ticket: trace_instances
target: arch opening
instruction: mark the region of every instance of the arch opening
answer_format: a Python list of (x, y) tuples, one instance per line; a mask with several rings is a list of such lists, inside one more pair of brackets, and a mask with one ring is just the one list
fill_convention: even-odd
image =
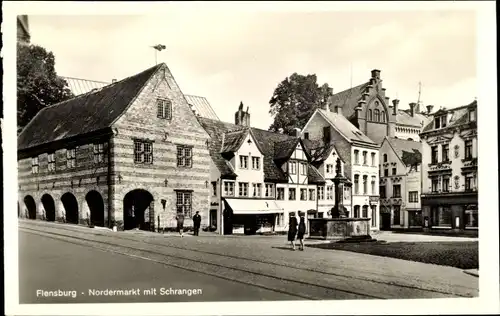
[(43, 206), (45, 210), (45, 219), (48, 221), (55, 221), (55, 214), (56, 216), (55, 208), (55, 204), (54, 200), (51, 195), (47, 194), (44, 194), (41, 199)]
[(104, 227), (104, 202), (102, 197), (100, 193), (96, 191), (92, 190), (92, 191), (88, 192), (85, 198), (90, 212), (91, 213), (86, 215), (88, 216), (90, 225)]
[(61, 197), (61, 200), (63, 204), (65, 212), (65, 221), (69, 223), (78, 224), (79, 220), (79, 215), (78, 204), (77, 200), (74, 195), (68, 192)]
[(127, 230), (135, 229), (146, 230), (154, 230), (155, 217), (154, 216), (154, 199), (151, 193), (146, 190), (141, 189), (137, 189), (127, 193), (124, 198), (123, 203), (123, 207), (124, 229)]
[(34, 199), (31, 195), (29, 195), (24, 198), (24, 202), (26, 207), (26, 210), (27, 214), (25, 214), (25, 217), (29, 219), (36, 219), (36, 203)]

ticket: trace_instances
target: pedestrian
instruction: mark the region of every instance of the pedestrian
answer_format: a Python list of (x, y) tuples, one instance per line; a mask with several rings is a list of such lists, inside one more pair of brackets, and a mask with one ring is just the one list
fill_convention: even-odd
[(298, 229), (297, 238), (299, 240), (300, 244), (300, 250), (303, 251), (304, 249), (304, 245), (303, 241), (306, 230), (306, 227), (304, 213), (300, 213), (299, 216), (300, 216), (300, 220), (298, 225)]
[(183, 237), (183, 230), (184, 220), (184, 216), (181, 212), (180, 214), (178, 214), (176, 218), (177, 222), (177, 229), (181, 237)]
[(292, 250), (296, 251), (295, 250), (295, 243), (294, 243), (297, 232), (297, 219), (294, 212), (290, 213), (289, 223), (288, 236), (288, 241), (291, 242)]
[(197, 236), (199, 235), (199, 231), (201, 222), (201, 216), (199, 215), (199, 211), (196, 211), (196, 213), (193, 217), (194, 233), (195, 236)]

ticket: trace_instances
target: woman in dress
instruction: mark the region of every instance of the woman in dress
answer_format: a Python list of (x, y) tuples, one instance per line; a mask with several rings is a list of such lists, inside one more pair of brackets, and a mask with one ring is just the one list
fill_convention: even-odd
[(304, 249), (304, 245), (303, 241), (306, 230), (305, 219), (303, 212), (299, 215), (300, 217), (300, 221), (298, 225), (298, 229), (297, 238), (298, 239), (300, 243), (300, 248), (299, 248), (302, 252)]
[(293, 213), (290, 213), (289, 225), (288, 236), (288, 241), (290, 241), (291, 242), (292, 250), (296, 251), (295, 250), (295, 243), (294, 243), (297, 232), (297, 218), (295, 217), (295, 213), (291, 212)]

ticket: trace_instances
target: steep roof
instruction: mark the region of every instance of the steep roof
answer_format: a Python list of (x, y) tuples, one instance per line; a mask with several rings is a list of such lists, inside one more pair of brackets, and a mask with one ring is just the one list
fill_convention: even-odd
[(314, 166), (310, 165), (308, 165), (308, 182), (312, 184), (323, 184), (326, 182), (325, 180), (318, 170)]
[(210, 119), (219, 120), (219, 118), (208, 101), (205, 97), (190, 95), (185, 95), (185, 97), (189, 105), (194, 109), (196, 114), (202, 117), (208, 118)]
[(385, 137), (399, 158), (405, 165), (409, 165), (420, 164), (422, 161), (422, 153), (421, 155), (422, 147), (422, 143), (408, 140), (391, 137)]
[(67, 77), (60, 77), (63, 79), (68, 83), (68, 87), (72, 93), (76, 96), (90, 92), (95, 89), (99, 89), (110, 84), (109, 82), (106, 82), (91, 80), (77, 78)]
[(317, 163), (322, 162), (328, 158), (335, 146), (333, 143), (325, 144), (319, 140), (315, 140), (303, 139), (304, 148), (309, 157), (310, 161), (314, 163), (317, 162)]
[(242, 143), (246, 137), (248, 133), (248, 129), (242, 129), (234, 131), (229, 131), (225, 133), (224, 132), (221, 149), (221, 153), (233, 152), (238, 150), (241, 146)]
[(471, 107), (477, 107), (477, 101), (475, 100), (467, 105), (454, 108), (450, 109), (442, 109), (437, 111), (430, 119), (427, 125), (423, 129), (422, 133), (428, 132), (434, 130), (434, 124), (433, 120), (434, 116), (446, 114), (451, 116), (448, 122), (446, 128), (439, 129), (442, 130), (455, 127), (460, 125), (469, 123), (468, 118), (468, 112)]
[(330, 123), (332, 125), (346, 138), (350, 141), (358, 141), (374, 145), (376, 145), (376, 143), (372, 141), (369, 137), (364, 134), (349, 121), (345, 116), (335, 113), (321, 109), (318, 109), (319, 113), (321, 113)]
[(429, 121), (429, 120), (428, 116), (418, 113), (414, 113), (414, 117), (410, 115), (409, 110), (398, 110), (396, 117), (396, 124), (399, 125), (409, 126), (419, 128), (421, 128), (426, 125)]
[(296, 138), (292, 138), (285, 140), (277, 142), (274, 145), (274, 159), (278, 160), (283, 159), (288, 159), (294, 151), (296, 147), (300, 140), (301, 139), (294, 137)]
[(367, 85), (369, 85), (369, 81), (349, 89), (340, 92), (333, 95), (329, 98), (330, 111), (334, 111), (336, 105), (342, 106), (342, 112), (345, 117), (349, 118), (355, 114), (355, 109), (358, 104), (358, 102), (361, 98), (363, 93), (365, 90)]
[(37, 114), (25, 128), (18, 137), (18, 150), (20, 150), (55, 141), (108, 128), (126, 109), (139, 93), (153, 74), (166, 64), (159, 64), (140, 73), (117, 82), (103, 87), (97, 91), (86, 93), (65, 101), (45, 108), (38, 112)]
[(284, 143), (293, 141), (297, 142), (298, 138), (282, 134), (275, 133), (255, 128), (248, 128), (229, 123), (219, 121), (202, 117), (197, 117), (197, 119), (210, 136), (210, 140), (209, 149), (212, 159), (223, 177), (236, 177), (234, 171), (227, 160), (221, 154), (221, 150), (226, 137), (225, 133), (237, 130), (248, 129), (253, 136), (257, 146), (264, 156), (263, 165), (265, 181), (287, 181), (287, 177), (283, 171), (275, 164), (275, 144), (282, 142)]

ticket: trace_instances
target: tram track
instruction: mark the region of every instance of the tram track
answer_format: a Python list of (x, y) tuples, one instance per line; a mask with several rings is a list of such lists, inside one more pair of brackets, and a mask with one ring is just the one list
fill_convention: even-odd
[[(168, 257), (172, 260), (185, 260), (219, 269), (227, 269), (266, 278), (271, 278), (285, 282), (292, 282), (291, 284), (301, 284), (301, 286), (313, 286), (327, 291), (338, 291), (367, 298), (392, 298), (389, 292), (393, 292), (396, 287), (401, 298), (422, 297), (473, 297), (473, 295), (461, 295), (439, 290), (422, 288), (414, 286), (353, 276), (348, 276), (326, 271), (320, 271), (316, 269), (305, 267), (299, 267), (292, 264), (237, 256), (180, 246), (162, 244), (149, 241), (139, 241), (138, 239), (110, 233), (106, 231), (95, 233), (89, 236), (97, 236), (107, 238), (112, 238), (112, 242), (92, 239), (83, 231), (77, 232), (73, 229), (62, 227), (52, 227), (46, 231), (47, 226), (30, 223), (25, 231), (30, 232), (34, 226), (42, 228), (39, 232), (57, 235), (62, 238), (78, 239), (93, 242), (104, 243), (110, 246), (124, 247), (136, 251), (144, 251), (151, 255)], [(289, 270), (286, 274), (295, 274), (307, 279), (302, 281), (288, 277), (280, 277), (264, 272), (276, 270), (276, 269)], [(183, 255), (159, 252), (158, 249), (147, 249), (147, 245), (167, 250), (183, 251)], [(82, 234), (86, 235), (77, 237), (70, 235), (52, 232), (53, 230)], [(135, 246), (120, 244), (118, 240), (140, 244)], [(247, 261), (253, 264), (251, 271), (247, 266)], [(314, 280), (320, 280), (326, 285), (319, 285)], [(184, 252), (192, 252), (195, 256), (189, 256)], [(368, 290), (378, 286), (378, 290)], [(221, 277), (218, 271), (214, 276)], [(299, 297), (305, 296), (299, 292)], [(324, 300), (329, 298), (320, 297)], [(181, 269), (185, 265), (181, 264)], [(304, 272), (308, 276), (303, 276)], [(383, 289), (387, 290), (386, 294)]]
[(345, 290), (333, 287), (325, 286), (264, 273), (260, 273), (241, 268), (237, 268), (219, 264), (203, 262), (190, 258), (175, 255), (171, 255), (141, 248), (122, 245), (105, 241), (79, 237), (74, 237), (69, 235), (43, 231), (35, 229), (27, 229), (19, 228), (23, 232), (33, 234), (74, 244), (86, 246), (105, 251), (156, 262), (164, 265), (211, 276), (230, 281), (261, 288), (307, 300), (342, 299), (383, 299), (383, 297)]

